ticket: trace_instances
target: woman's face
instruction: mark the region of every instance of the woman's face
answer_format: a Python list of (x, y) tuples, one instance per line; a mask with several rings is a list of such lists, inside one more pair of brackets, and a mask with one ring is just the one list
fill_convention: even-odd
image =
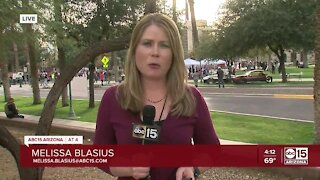
[(136, 65), (142, 76), (142, 78), (157, 79), (165, 79), (172, 62), (172, 53), (168, 37), (163, 29), (155, 25), (151, 25), (146, 28), (141, 37), (136, 48), (135, 53), (135, 57)]

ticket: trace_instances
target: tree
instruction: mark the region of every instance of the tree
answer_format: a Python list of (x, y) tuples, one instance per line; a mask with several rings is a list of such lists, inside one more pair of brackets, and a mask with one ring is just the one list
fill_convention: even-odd
[(14, 72), (18, 72), (20, 68), (19, 69), (19, 65), (18, 50), (17, 45), (14, 41), (13, 45), (13, 49), (15, 62), (15, 66), (14, 70), (15, 68)]
[(172, 2), (172, 6), (173, 12), (172, 10), (173, 16), (173, 21), (177, 23), (177, 13), (176, 4), (176, 0), (173, 0)]
[(316, 144), (320, 144), (320, 0), (317, 0), (316, 5), (316, 27), (315, 46), (315, 59), (314, 78), (314, 108), (315, 116), (314, 114), (315, 134), (315, 142)]
[(89, 82), (89, 108), (93, 108), (95, 107), (94, 100), (94, 80), (95, 82), (94, 78), (95, 68), (94, 61), (93, 59), (89, 65), (89, 78), (88, 76)]
[(197, 28), (195, 16), (194, 5), (194, 0), (188, 0), (189, 5), (191, 14), (191, 18), (192, 28), (193, 41), (194, 49), (196, 49), (198, 47), (199, 43), (198, 31)]
[[(5, 99), (6, 101), (11, 96), (10, 91), (10, 87), (8, 79), (8, 64), (7, 60), (8, 54), (8, 47), (12, 47), (13, 42), (18, 42), (13, 35), (17, 35), (17, 26), (15, 26), (16, 22), (16, 17), (18, 17), (20, 13), (19, 11), (20, 7), (18, 2), (12, 1), (4, 0), (6, 1), (0, 1), (0, 60), (0, 65), (2, 76), (3, 84)], [(37, 171), (36, 168), (22, 168), (19, 166), (20, 158), (20, 146), (19, 148), (20, 142), (2, 125), (0, 125), (0, 145), (8, 150), (13, 156), (18, 166), (19, 174), (21, 179), (34, 179)], [(21, 37), (17, 38), (21, 40)]]
[(8, 75), (8, 64), (6, 59), (2, 58), (1, 58), (0, 62), (1, 61), (0, 65), (2, 81), (4, 92), (4, 99), (6, 103), (8, 100), (11, 96), (9, 80)]
[[(61, 0), (54, 0), (54, 11), (55, 23), (57, 23), (55, 31), (57, 48), (58, 50), (58, 64), (60, 71), (61, 72), (66, 66), (65, 52), (64, 43), (64, 37), (63, 22), (62, 17), (61, 8), (63, 4)], [(61, 97), (62, 107), (68, 106), (68, 100), (67, 85), (62, 92)]]
[[(31, 24), (22, 25), (24, 26), (25, 35), (26, 39), (25, 52), (26, 57), (29, 61), (30, 65), (31, 77), (31, 81), (33, 93), (33, 104), (41, 104), (41, 99), (40, 95), (39, 82), (38, 72), (36, 56), (35, 42), (35, 38), (34, 40), (35, 35)], [(27, 12), (33, 12), (32, 8), (29, 4), (29, 0), (24, 0), (26, 1), (22, 1), (22, 6), (26, 11)]]
[(276, 55), (280, 63), (280, 69), (282, 73), (282, 82), (286, 82), (287, 80), (284, 63), (286, 57), (284, 51), (288, 49), (300, 49), (311, 50), (314, 46), (314, 13), (315, 1), (313, 0), (304, 1), (264, 0), (252, 0), (244, 1), (228, 0), (222, 12), (222, 18), (216, 28), (218, 29), (214, 32), (216, 37), (213, 46), (218, 48), (217, 52), (222, 56), (222, 55), (234, 57), (241, 56), (247, 53), (250, 49), (257, 48), (264, 49), (267, 47)]

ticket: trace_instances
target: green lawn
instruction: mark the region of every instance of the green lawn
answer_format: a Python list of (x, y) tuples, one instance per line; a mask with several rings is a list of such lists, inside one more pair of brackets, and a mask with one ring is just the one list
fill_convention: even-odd
[[(219, 138), (224, 139), (251, 143), (266, 144), (309, 144), (313, 142), (314, 136), (314, 124), (312, 123), (295, 122), (276, 119), (255, 117), (251, 116), (237, 115), (225, 113), (212, 112), (211, 114), (215, 128)], [(99, 104), (99, 102), (96, 102), (96, 107), (92, 109), (88, 109), (88, 100), (73, 100), (75, 114), (80, 117), (78, 121), (95, 122), (96, 120), (96, 116)], [(44, 104), (38, 105), (32, 105), (32, 97), (15, 97), (16, 104), (22, 114), (26, 114), (38, 116), (40, 115)], [(61, 103), (59, 101), (55, 114), (56, 118), (68, 119), (69, 107), (61, 107)], [(0, 101), (4, 107), (4, 97), (0, 95)]]
[[(298, 73), (302, 72), (303, 74), (303, 78), (313, 78), (314, 76), (314, 68), (313, 66), (309, 66), (309, 68), (297, 68), (293, 66), (286, 66), (286, 73)], [(272, 72), (271, 71), (267, 71), (269, 75), (273, 77), (273, 79), (281, 79), (281, 74), (279, 74), (277, 70), (275, 74), (270, 73)], [(237, 75), (243, 74), (247, 71), (237, 71), (236, 74)]]
[[(79, 120), (80, 121), (95, 122), (96, 120), (96, 116), (100, 102), (95, 102), (96, 107), (92, 109), (88, 109), (88, 101), (86, 100), (74, 100), (73, 103), (73, 108), (76, 114), (76, 116), (80, 117)], [(17, 97), (19, 96), (15, 97), (15, 102), (19, 110), (22, 114), (27, 114), (31, 115), (40, 116), (43, 108), (43, 104), (37, 105), (32, 105), (33, 99), (30, 97)], [(55, 118), (66, 119), (68, 119), (69, 110), (69, 106), (67, 107), (63, 107), (61, 106), (61, 102), (59, 100), (55, 113)], [(4, 96), (0, 96), (0, 102), (2, 102), (3, 103), (2, 107), (4, 107)], [(44, 103), (45, 99), (42, 99), (42, 103)], [(1, 109), (0, 112), (2, 111), (3, 112), (5, 110)]]
[[(260, 82), (256, 81), (258, 82), (251, 82), (244, 84), (243, 84), (225, 83), (225, 86), (228, 87), (262, 87), (279, 86), (307, 86), (309, 87), (314, 85), (314, 82), (310, 81), (289, 81), (285, 83), (279, 82), (265, 83), (267, 82)], [(199, 83), (199, 86), (209, 86), (216, 87), (219, 85), (217, 84), (213, 84)], [(192, 82), (191, 84), (193, 84)]]
[(259, 117), (240, 115), (236, 115), (232, 114), (224, 113), (213, 112), (211, 115), (218, 135), (221, 139), (231, 140), (261, 144), (308, 144), (313, 142), (314, 136), (314, 124), (312, 123), (297, 122), (284, 120), (275, 119)]

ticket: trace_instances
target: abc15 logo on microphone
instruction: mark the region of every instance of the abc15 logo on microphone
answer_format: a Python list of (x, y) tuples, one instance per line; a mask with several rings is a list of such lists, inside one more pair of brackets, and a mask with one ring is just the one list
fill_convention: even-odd
[(308, 165), (308, 147), (284, 147), (284, 165)]
[(133, 137), (147, 140), (158, 141), (160, 133), (160, 127), (155, 125), (149, 125), (137, 124), (133, 124), (133, 128), (132, 135)]

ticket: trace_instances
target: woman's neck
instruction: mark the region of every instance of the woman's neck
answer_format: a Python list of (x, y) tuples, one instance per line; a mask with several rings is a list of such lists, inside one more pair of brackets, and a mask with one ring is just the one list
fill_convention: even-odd
[(161, 80), (147, 79), (143, 79), (143, 82), (144, 94), (146, 98), (153, 98), (151, 97), (157, 98), (165, 96), (167, 92), (166, 82), (165, 79)]

